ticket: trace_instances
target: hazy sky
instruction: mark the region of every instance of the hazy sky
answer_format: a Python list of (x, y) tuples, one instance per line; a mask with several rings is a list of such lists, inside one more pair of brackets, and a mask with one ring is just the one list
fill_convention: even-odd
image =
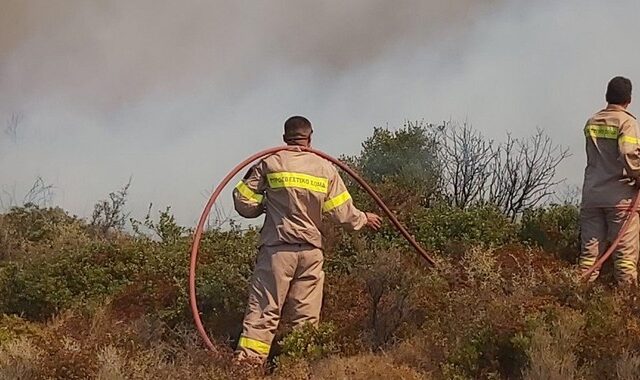
[[(54, 186), (54, 202), (83, 217), (90, 214), (94, 203), (133, 177), (129, 206), (135, 216), (143, 216), (150, 201), (158, 208), (170, 205), (181, 223), (192, 224), (200, 213), (208, 192), (235, 163), (257, 150), (279, 144), (283, 120), (294, 113), (308, 116), (315, 125), (315, 146), (332, 154), (355, 153), (374, 126), (400, 127), (406, 118), (438, 122), (449, 119), (468, 120), (486, 135), (500, 140), (508, 131), (525, 137), (538, 126), (548, 131), (557, 143), (568, 146), (574, 155), (563, 165), (561, 175), (580, 185), (584, 162), (582, 126), (588, 116), (603, 106), (606, 81), (616, 74), (628, 76), (640, 86), (640, 0), (517, 1), (443, 0), (438, 1), (340, 0), (171, 1), (0, 0), (0, 127), (16, 112), (24, 116), (14, 139), (0, 130), (0, 189), (22, 195), (38, 175)], [(640, 114), (640, 105), (632, 105), (631, 110)]]

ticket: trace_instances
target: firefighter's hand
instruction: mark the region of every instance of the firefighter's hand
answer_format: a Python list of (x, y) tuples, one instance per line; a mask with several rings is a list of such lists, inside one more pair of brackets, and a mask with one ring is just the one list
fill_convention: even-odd
[(367, 223), (366, 225), (370, 228), (376, 231), (379, 230), (382, 225), (382, 218), (378, 215), (374, 213), (365, 213), (367, 218)]

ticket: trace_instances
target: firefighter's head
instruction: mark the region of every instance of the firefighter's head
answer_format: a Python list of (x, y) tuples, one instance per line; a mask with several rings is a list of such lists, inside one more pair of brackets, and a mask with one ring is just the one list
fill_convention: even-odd
[(312, 126), (310, 121), (304, 117), (300, 116), (293, 116), (286, 120), (284, 127), (284, 132), (283, 139), (286, 144), (289, 145), (310, 146), (311, 142), (311, 138), (313, 131)]
[(632, 84), (630, 80), (624, 77), (618, 76), (610, 80), (607, 87), (606, 100), (609, 104), (613, 104), (622, 106), (627, 107), (631, 102)]

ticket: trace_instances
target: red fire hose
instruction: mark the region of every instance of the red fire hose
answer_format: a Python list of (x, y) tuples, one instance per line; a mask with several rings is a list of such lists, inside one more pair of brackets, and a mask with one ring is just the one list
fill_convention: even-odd
[(298, 150), (307, 151), (315, 154), (333, 163), (352, 177), (374, 200), (401, 234), (430, 265), (435, 266), (435, 262), (427, 253), (416, 241), (376, 193), (358, 174), (345, 164), (325, 153), (311, 148), (295, 146), (283, 146), (267, 149), (259, 152), (251, 156), (236, 166), (220, 183), (216, 188), (207, 203), (202, 213), (194, 234), (194, 239), (191, 252), (189, 279), (189, 289), (190, 305), (195, 324), (200, 335), (209, 349), (215, 352), (217, 351), (207, 334), (202, 323), (197, 303), (196, 288), (196, 270), (199, 248), (205, 224), (209, 216), (211, 209), (219, 196), (228, 183), (242, 170), (253, 162), (268, 155), (284, 150)]
[(582, 275), (582, 280), (588, 281), (593, 272), (600, 269), (606, 260), (612, 255), (629, 226), (633, 213), (638, 212), (638, 208), (640, 204), (640, 190), (636, 195), (632, 202), (631, 206), (628, 210), (630, 211), (628, 216), (620, 229), (616, 237), (607, 250), (596, 262), (591, 268)]

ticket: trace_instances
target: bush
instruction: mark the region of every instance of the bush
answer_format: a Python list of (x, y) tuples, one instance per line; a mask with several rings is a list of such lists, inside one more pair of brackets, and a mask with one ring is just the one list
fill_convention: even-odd
[(581, 331), (584, 327), (584, 319), (577, 313), (564, 311), (558, 320), (554, 321), (548, 326), (540, 326), (533, 332), (527, 352), (529, 359), (529, 365), (522, 375), (525, 380), (547, 379), (551, 380), (578, 379), (580, 372), (577, 358), (574, 352), (579, 341)]
[(113, 294), (124, 285), (131, 283), (147, 259), (134, 243), (121, 244), (96, 242), (91, 244), (82, 251), (73, 251), (61, 252), (53, 256), (40, 256), (28, 259), (22, 262), (10, 262), (2, 268), (3, 280), (0, 284), (0, 293), (4, 296), (0, 303), (0, 313), (23, 315), (27, 318), (37, 320), (48, 318), (60, 311), (76, 305), (86, 304)]
[(538, 246), (549, 252), (552, 252), (569, 261), (574, 263), (580, 248), (580, 241), (579, 210), (577, 206), (573, 205), (551, 205), (551, 206), (527, 210), (524, 214), (521, 222), (521, 226), (519, 234), (521, 240)]
[(354, 380), (372, 380), (395, 379), (415, 380), (427, 378), (424, 375), (409, 367), (402, 364), (394, 363), (390, 358), (383, 355), (365, 354), (367, 353), (345, 358), (338, 357), (334, 358), (330, 358), (317, 364), (314, 368), (313, 374), (319, 379)]
[(30, 253), (38, 253), (51, 254), (62, 248), (70, 246), (74, 247), (86, 243), (89, 239), (83, 222), (75, 217), (69, 215), (63, 210), (59, 208), (41, 208), (36, 205), (29, 204), (23, 207), (13, 207), (8, 214), (0, 215), (0, 260), (15, 259)]
[(430, 248), (445, 251), (449, 251), (458, 247), (481, 246), (486, 247), (502, 245), (514, 240), (516, 233), (516, 226), (495, 207), (488, 205), (473, 206), (467, 209), (461, 209), (443, 204), (439, 204), (431, 208), (416, 211), (411, 223), (414, 227), (416, 238)]
[(310, 361), (317, 360), (339, 352), (339, 345), (335, 342), (336, 338), (336, 331), (334, 326), (330, 323), (322, 323), (317, 328), (310, 324), (306, 324), (294, 329), (279, 342), (282, 355), (293, 358), (304, 358)]
[[(0, 313), (21, 315), (32, 320), (44, 320), (65, 309), (101, 303), (107, 297), (114, 297), (114, 305), (122, 316), (137, 317), (149, 313), (159, 316), (165, 322), (176, 325), (190, 320), (187, 293), (188, 255), (191, 239), (184, 235), (185, 229), (176, 225), (168, 209), (160, 213), (160, 221), (154, 222), (147, 217), (144, 224), (162, 239), (157, 241), (140, 234), (138, 238), (122, 237), (106, 240), (97, 237), (72, 248), (65, 245), (57, 246), (46, 254), (26, 257), (18, 261), (7, 261), (0, 265)], [(203, 237), (200, 250), (197, 283), (199, 305), (208, 324), (216, 330), (229, 334), (229, 326), (238, 326), (245, 306), (247, 287), (255, 256), (257, 235), (254, 229), (244, 231), (232, 224), (230, 230), (208, 230)], [(55, 238), (53, 231), (69, 224), (82, 228), (87, 227), (81, 222), (55, 210), (41, 210), (35, 207), (30, 209), (16, 209), (6, 217), (16, 226), (19, 233), (17, 241), (41, 243)], [(39, 228), (46, 230), (38, 232), (29, 223), (40, 220)]]
[(29, 379), (40, 378), (41, 374), (39, 368), (42, 352), (29, 341), (25, 339), (21, 339), (10, 343), (3, 347), (0, 347), (0, 380), (25, 380)]
[(27, 337), (35, 334), (38, 330), (37, 326), (19, 317), (0, 314), (0, 347), (20, 337), (21, 338)]

